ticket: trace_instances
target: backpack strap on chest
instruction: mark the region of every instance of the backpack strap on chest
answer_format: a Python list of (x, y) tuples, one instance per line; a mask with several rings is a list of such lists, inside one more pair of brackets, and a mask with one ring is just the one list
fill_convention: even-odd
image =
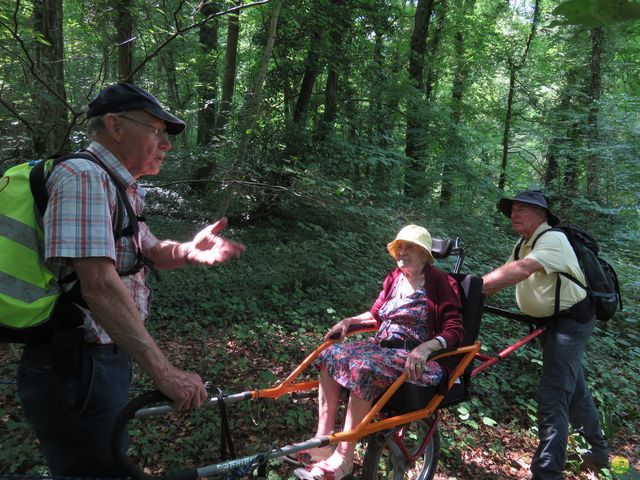
[[(44, 217), (49, 198), (46, 186), (46, 180), (56, 166), (66, 160), (79, 158), (91, 161), (105, 171), (116, 188), (117, 196), (117, 205), (115, 211), (115, 221), (113, 225), (114, 242), (123, 237), (132, 236), (135, 245), (136, 255), (136, 263), (124, 272), (119, 272), (119, 276), (128, 276), (138, 272), (147, 265), (152, 265), (143, 255), (139, 241), (139, 222), (144, 220), (136, 215), (125, 190), (114, 175), (102, 162), (99, 158), (88, 150), (84, 149), (78, 152), (61, 156), (52, 159), (51, 168), (47, 171), (46, 167), (47, 161), (39, 161), (33, 168), (29, 178), (30, 186), (34, 201), (41, 216)], [(123, 226), (125, 219), (124, 213), (126, 211), (129, 222), (128, 226)]]
[[(558, 316), (560, 312), (560, 299), (561, 277), (564, 277), (570, 280), (589, 293), (589, 289), (573, 276), (565, 272), (557, 272), (557, 278), (555, 292), (555, 296), (554, 317)], [(550, 231), (562, 232), (571, 244), (570, 238), (562, 228), (548, 228), (539, 233), (532, 242), (531, 246), (531, 250), (534, 249), (537, 242), (541, 236)], [(524, 242), (524, 237), (521, 237), (515, 248), (514, 255), (514, 259), (518, 261), (521, 247)], [(574, 251), (573, 244), (571, 246)]]

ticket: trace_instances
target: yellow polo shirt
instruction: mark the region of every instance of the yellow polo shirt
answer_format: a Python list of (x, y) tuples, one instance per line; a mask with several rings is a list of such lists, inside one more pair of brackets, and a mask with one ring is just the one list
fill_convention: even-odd
[[(545, 269), (534, 273), (524, 280), (516, 285), (516, 300), (519, 307), (524, 314), (536, 317), (545, 317), (554, 315), (556, 282), (559, 276), (556, 272), (564, 272), (570, 274), (584, 285), (586, 281), (575, 254), (567, 238), (563, 233), (552, 231), (546, 233), (537, 240), (535, 250), (531, 250), (531, 245), (541, 232), (549, 228), (549, 224), (545, 222), (535, 230), (529, 241), (522, 243), (518, 259), (529, 258), (538, 262)], [(560, 300), (560, 311), (566, 310), (586, 297), (586, 291), (566, 277), (561, 277)], [(515, 257), (515, 248), (509, 261), (513, 261)]]

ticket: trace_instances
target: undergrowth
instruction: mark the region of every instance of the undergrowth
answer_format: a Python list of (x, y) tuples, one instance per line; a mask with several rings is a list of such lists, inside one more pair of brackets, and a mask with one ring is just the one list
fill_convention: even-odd
[[(249, 246), (241, 259), (213, 268), (196, 267), (161, 273), (159, 280), (151, 279), (155, 297), (149, 328), (176, 365), (197, 373), (228, 393), (269, 386), (282, 379), (319, 343), (327, 329), (340, 318), (367, 310), (374, 301), (386, 273), (395, 266), (385, 247), (400, 227), (408, 223), (425, 224), (434, 236), (459, 237), (468, 252), (462, 271), (483, 274), (504, 262), (515, 240), (504, 219), (467, 215), (462, 211), (417, 210), (408, 205), (395, 208), (376, 209), (364, 202), (354, 209), (351, 202), (334, 202), (330, 213), (317, 204), (298, 201), (271, 210), (268, 216), (246, 221), (234, 216), (224, 234)], [(444, 412), (441, 471), (467, 472), (473, 451), (496, 460), (511, 458), (516, 448), (531, 453), (535, 445), (536, 388), (541, 366), (541, 353), (535, 342), (479, 375), (474, 382), (473, 400)], [(608, 242), (606, 255), (619, 272), (626, 309), (607, 325), (599, 324), (589, 345), (584, 364), (586, 375), (602, 417), (602, 424), (612, 444), (612, 453), (623, 455), (640, 469), (637, 443), (639, 420), (636, 386), (640, 369), (638, 245), (635, 235), (629, 235), (626, 243)], [(210, 462), (218, 453), (219, 416), (215, 408), (194, 412), (174, 423), (159, 421), (132, 428), (132, 451), (153, 471), (190, 462)], [(315, 400), (289, 401), (279, 400), (234, 406), (233, 433), (239, 438), (238, 453), (247, 453), (308, 438), (315, 427)], [(35, 440), (21, 416), (13, 384), (0, 385), (1, 414), (0, 429), (0, 474), (13, 472), (38, 474), (46, 471)], [(149, 222), (157, 237), (185, 240), (213, 218), (210, 212), (151, 195)], [(527, 334), (527, 326), (485, 314), (480, 335), (484, 354), (494, 354)], [(13, 379), (19, 351), (12, 346), (1, 345), (0, 377)], [(513, 291), (505, 291), (490, 300), (494, 305), (513, 306)], [(151, 388), (147, 378), (135, 369), (134, 388)], [(572, 435), (569, 454), (579, 453), (583, 445)], [(576, 462), (568, 464), (568, 478), (577, 478)], [(270, 478), (285, 478), (290, 472), (277, 468)], [(450, 260), (438, 263), (445, 270), (453, 267)], [(158, 438), (170, 438), (168, 450)], [(526, 464), (530, 457), (508, 461)], [(161, 213), (171, 207), (171, 215)]]

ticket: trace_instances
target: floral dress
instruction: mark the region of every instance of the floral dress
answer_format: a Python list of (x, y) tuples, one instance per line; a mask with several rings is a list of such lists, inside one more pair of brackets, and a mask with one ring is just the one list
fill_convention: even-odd
[[(418, 345), (434, 337), (435, 333), (427, 317), (426, 292), (421, 288), (408, 295), (402, 295), (401, 282), (408, 282), (403, 275), (397, 281), (389, 298), (379, 311), (381, 322), (375, 337), (360, 341), (336, 343), (322, 352), (318, 358), (317, 362), (321, 368), (325, 368), (330, 376), (337, 382), (362, 399), (372, 401), (381, 396), (399, 376), (404, 371), (406, 360), (412, 348), (384, 348), (380, 342), (408, 343), (414, 345)], [(421, 386), (437, 385), (441, 381), (443, 374), (441, 366), (436, 362), (429, 362), (419, 380), (411, 382)]]

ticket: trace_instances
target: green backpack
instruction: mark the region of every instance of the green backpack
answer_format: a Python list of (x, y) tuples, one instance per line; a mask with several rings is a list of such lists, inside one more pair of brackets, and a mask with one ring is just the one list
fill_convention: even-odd
[[(44, 262), (44, 239), (42, 219), (47, 206), (48, 198), (45, 182), (55, 166), (64, 160), (82, 158), (96, 163), (108, 173), (118, 192), (118, 201), (114, 226), (114, 240), (127, 236), (137, 238), (139, 229), (137, 218), (125, 192), (107, 169), (102, 166), (99, 159), (86, 151), (43, 161), (33, 161), (15, 166), (6, 171), (0, 182), (0, 342), (11, 342), (24, 343), (49, 339), (55, 331), (77, 327), (82, 321), (80, 313), (75, 304), (84, 305), (75, 273), (59, 279), (58, 273)], [(144, 267), (144, 260), (138, 247), (136, 263), (133, 267), (120, 275), (130, 275)], [(123, 228), (125, 210), (130, 221), (128, 226)]]

